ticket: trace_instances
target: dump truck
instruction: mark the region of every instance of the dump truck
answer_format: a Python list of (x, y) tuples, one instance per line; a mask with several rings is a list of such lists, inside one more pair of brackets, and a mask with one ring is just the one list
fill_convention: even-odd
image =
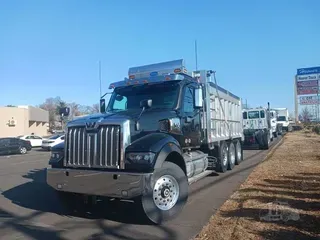
[(244, 136), (245, 140), (244, 141), (244, 145), (248, 148), (269, 149), (271, 141), (273, 141), (274, 135), (273, 133), (276, 129), (276, 125), (273, 121), (273, 127), (272, 124), (272, 118), (274, 122), (274, 120), (271, 116), (271, 112), (269, 102), (268, 104), (268, 108), (262, 107), (258, 108), (246, 109), (243, 110), (243, 120)]
[(70, 197), (71, 207), (82, 197), (95, 199), (99, 197), (130, 200), (140, 205), (148, 219), (154, 223), (159, 224), (173, 218), (179, 214), (188, 200), (189, 192), (189, 185), (217, 171), (222, 173), (232, 169), (243, 160), (243, 154), (242, 145), (244, 140), (242, 124), (242, 107), (240, 98), (218, 85), (215, 79), (215, 72), (211, 70), (186, 71), (184, 59), (129, 68), (128, 76), (123, 80), (110, 84), (111, 95), (107, 106), (104, 98), (100, 99), (100, 113), (90, 115), (68, 122), (65, 142), (52, 149), (52, 153), (47, 170), (47, 182), (55, 191), (61, 202), (65, 203)]

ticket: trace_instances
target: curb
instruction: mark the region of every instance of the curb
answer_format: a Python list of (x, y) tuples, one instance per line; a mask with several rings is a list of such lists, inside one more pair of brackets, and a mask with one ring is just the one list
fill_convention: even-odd
[(268, 160), (271, 156), (272, 158), (272, 156), (277, 149), (278, 148), (282, 145), (284, 141), (284, 137), (282, 137), (280, 141), (274, 146), (270, 149), (266, 156), (262, 161), (262, 162)]

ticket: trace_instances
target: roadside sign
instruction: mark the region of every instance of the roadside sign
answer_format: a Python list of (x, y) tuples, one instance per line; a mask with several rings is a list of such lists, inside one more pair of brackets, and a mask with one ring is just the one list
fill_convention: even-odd
[(315, 80), (319, 80), (320, 74), (311, 74), (309, 75), (297, 75), (297, 81), (304, 81)]
[(310, 80), (308, 81), (297, 81), (297, 87), (318, 87), (318, 80)]
[(297, 75), (305, 75), (316, 74), (320, 74), (320, 67), (312, 67), (308, 68), (303, 68), (297, 69)]
[(320, 100), (319, 102), (319, 97), (317, 96), (302, 96), (304, 97), (300, 97), (300, 104), (303, 105), (314, 105), (319, 104)]
[(318, 88), (320, 87), (316, 86), (314, 87), (297, 87), (297, 95), (303, 95), (314, 94), (318, 94)]

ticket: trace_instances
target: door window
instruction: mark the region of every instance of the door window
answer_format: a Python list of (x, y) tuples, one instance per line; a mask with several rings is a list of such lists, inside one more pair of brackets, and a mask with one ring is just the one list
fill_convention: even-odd
[(2, 146), (9, 145), (10, 142), (9, 139), (0, 139), (0, 145)]
[(194, 111), (194, 88), (190, 87), (186, 87), (185, 89), (184, 100), (183, 107), (183, 111), (186, 113), (193, 113)]

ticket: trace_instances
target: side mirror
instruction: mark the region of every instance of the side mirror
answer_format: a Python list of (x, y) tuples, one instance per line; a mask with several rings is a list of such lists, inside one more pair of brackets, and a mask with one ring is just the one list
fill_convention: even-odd
[(100, 99), (100, 113), (105, 113), (106, 112), (105, 99)]
[(68, 107), (64, 107), (59, 109), (59, 114), (62, 116), (69, 116), (70, 112), (70, 108)]
[(142, 108), (147, 109), (152, 107), (152, 99), (143, 99), (145, 100), (141, 100), (140, 103), (140, 108)]
[(203, 107), (203, 103), (202, 88), (200, 87), (196, 89), (195, 88), (194, 94), (195, 104), (194, 102), (195, 108), (199, 108)]

